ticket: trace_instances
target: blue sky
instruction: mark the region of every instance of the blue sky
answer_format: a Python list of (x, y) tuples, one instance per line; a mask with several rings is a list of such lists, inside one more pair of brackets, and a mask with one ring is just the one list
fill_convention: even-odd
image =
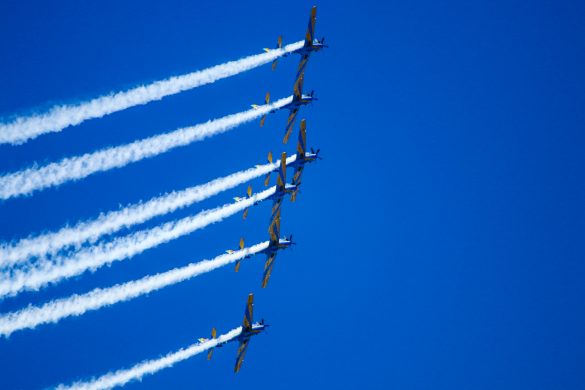
[[(284, 204), (282, 233), (295, 233), (296, 248), (279, 256), (268, 289), (260, 291), (261, 257), (243, 264), (239, 275), (227, 267), (139, 299), (0, 340), (0, 389), (36, 389), (104, 373), (187, 346), (216, 326), (221, 333), (241, 324), (246, 294), (256, 292), (256, 314), (273, 325), (267, 333), (254, 338), (240, 375), (232, 375), (235, 345), (218, 350), (211, 363), (202, 355), (131, 385), (127, 389), (259, 388), (488, 389), (498, 388), (573, 389), (585, 384), (584, 242), (585, 220), (583, 175), (585, 58), (584, 4), (580, 2), (431, 2), (318, 2), (317, 36), (326, 36), (330, 48), (311, 57), (304, 83), (321, 99), (301, 113), (308, 121), (308, 144), (322, 149), (323, 160), (307, 168), (298, 202)], [(63, 2), (53, 5), (5, 1), (0, 4), (0, 115), (6, 118), (188, 72), (248, 55), (273, 44), (280, 33), (288, 43), (302, 39), (311, 3), (249, 2)], [(263, 129), (255, 123), (139, 163), (0, 204), (0, 239), (4, 241), (71, 223), (172, 190), (185, 188), (263, 162), (268, 151), (281, 152), (285, 113), (271, 115)], [(210, 85), (42, 137), (19, 147), (0, 145), (0, 173), (131, 141), (243, 110), (270, 91), (274, 98), (290, 94), (298, 57), (288, 57), (271, 73), (269, 65)], [(133, 259), (47, 289), (0, 302), (2, 312), (139, 277), (217, 255), (236, 246), (241, 235), (250, 243), (265, 240), (269, 205), (255, 207), (245, 222), (238, 216), (142, 254)], [(225, 203), (246, 190), (244, 186), (146, 224), (141, 229)]]

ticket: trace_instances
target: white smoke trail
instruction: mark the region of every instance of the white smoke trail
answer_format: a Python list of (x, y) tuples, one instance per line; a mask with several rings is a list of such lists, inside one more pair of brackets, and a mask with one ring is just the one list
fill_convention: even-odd
[(177, 147), (186, 145), (229, 130), (262, 116), (291, 102), (293, 97), (288, 97), (267, 105), (259, 106), (258, 108), (230, 115), (201, 124), (176, 130), (172, 132), (151, 137), (120, 146), (103, 149), (95, 152), (69, 158), (40, 167), (35, 166), (12, 173), (0, 177), (0, 199), (7, 199), (28, 194), (49, 187), (59, 185), (68, 181), (81, 179), (98, 172), (122, 167), (128, 164), (158, 155)]
[(3, 273), (0, 277), (0, 297), (16, 294), (24, 290), (35, 291), (51, 283), (56, 283), (64, 279), (79, 275), (88, 270), (93, 271), (103, 266), (132, 257), (147, 250), (205, 227), (210, 224), (218, 222), (251, 206), (256, 202), (264, 200), (274, 194), (276, 187), (272, 187), (247, 199), (213, 209), (203, 211), (194, 216), (190, 216), (179, 220), (166, 223), (151, 229), (137, 232), (124, 237), (117, 238), (110, 242), (81, 250), (70, 257), (58, 257), (54, 259), (43, 259), (28, 269), (18, 269)]
[(161, 370), (172, 366), (177, 363), (203, 352), (218, 345), (232, 340), (241, 334), (242, 328), (238, 327), (225, 334), (220, 336), (216, 339), (212, 339), (201, 343), (193, 344), (188, 347), (166, 355), (158, 359), (150, 360), (140, 363), (129, 369), (122, 369), (85, 382), (76, 382), (70, 385), (60, 385), (55, 388), (58, 390), (102, 390), (124, 385), (133, 380), (138, 380), (147, 375), (153, 374)]
[(172, 270), (103, 289), (97, 288), (82, 295), (75, 294), (69, 297), (51, 301), (41, 306), (29, 306), (21, 310), (0, 316), (0, 335), (7, 337), (14, 332), (25, 329), (33, 329), (40, 324), (55, 323), (66, 317), (82, 315), (89, 311), (96, 310), (121, 302), (127, 301), (177, 283), (182, 282), (224, 266), (244, 258), (249, 255), (253, 255), (267, 248), (270, 243), (265, 242), (231, 253), (221, 255), (211, 260), (205, 260)]
[(300, 41), (269, 52), (251, 56), (180, 76), (173, 77), (146, 85), (139, 86), (124, 92), (114, 93), (77, 104), (57, 106), (45, 113), (24, 117), (19, 117), (8, 123), (0, 123), (0, 144), (20, 144), (46, 133), (59, 132), (67, 127), (77, 125), (89, 119), (97, 118), (138, 105), (142, 105), (175, 94), (223, 79), (255, 68), (302, 47), (304, 42)]
[[(160, 196), (143, 203), (134, 204), (119, 210), (106, 213), (93, 220), (80, 222), (71, 227), (67, 226), (57, 231), (22, 239), (13, 244), (5, 243), (0, 243), (0, 268), (4, 268), (25, 262), (34, 256), (53, 255), (65, 247), (75, 245), (77, 249), (84, 242), (94, 243), (102, 236), (146, 221), (154, 217), (166, 214), (200, 201), (270, 172), (279, 166), (280, 160), (274, 163), (262, 165), (224, 177), (216, 179), (205, 184), (192, 187)], [(296, 159), (296, 154), (287, 158), (287, 164), (293, 163)]]

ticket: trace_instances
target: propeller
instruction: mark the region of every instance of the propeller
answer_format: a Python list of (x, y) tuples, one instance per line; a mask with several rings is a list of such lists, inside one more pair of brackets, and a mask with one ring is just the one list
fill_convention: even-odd
[(312, 154), (316, 156), (316, 158), (322, 159), (320, 156), (319, 158), (320, 148), (315, 151), (311, 146), (310, 150)]

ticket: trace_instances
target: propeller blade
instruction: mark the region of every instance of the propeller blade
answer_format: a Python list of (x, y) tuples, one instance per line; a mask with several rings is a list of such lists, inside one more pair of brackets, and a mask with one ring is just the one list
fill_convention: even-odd
[(265, 178), (264, 185), (267, 186), (269, 185), (270, 179), (270, 173), (268, 173)]
[(247, 192), (248, 197), (251, 197), (252, 195), (252, 188), (251, 183), (248, 187)]
[(260, 123), (260, 127), (263, 127), (264, 125), (265, 119), (266, 121), (266, 115), (265, 115), (261, 118)]
[(271, 153), (271, 150), (268, 154), (268, 161), (271, 163), (273, 163), (272, 151)]
[(239, 248), (242, 249), (244, 249), (245, 246), (243, 236), (240, 240), (239, 244)]
[(271, 93), (267, 92), (265, 98), (265, 103), (268, 104), (270, 103), (270, 94)]
[(249, 210), (249, 208), (246, 208), (243, 213), (243, 216), (242, 217), (244, 221), (247, 217)]

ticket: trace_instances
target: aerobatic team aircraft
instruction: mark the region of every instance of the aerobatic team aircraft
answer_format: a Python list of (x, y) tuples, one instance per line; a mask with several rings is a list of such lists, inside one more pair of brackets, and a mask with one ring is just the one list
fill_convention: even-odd
[[(293, 161), (287, 163), (287, 167), (291, 167), (295, 170), (291, 184), (286, 184), (287, 189), (292, 189), (293, 191), (291, 195), (291, 201), (296, 201), (296, 196), (300, 189), (301, 179), (304, 168), (306, 164), (314, 162), (318, 159), (323, 159), (319, 156), (320, 148), (315, 151), (312, 147), (309, 152), (307, 152), (306, 141), (306, 120), (303, 119), (300, 124), (299, 137), (298, 136), (297, 152)], [(269, 186), (270, 178), (271, 173), (268, 173), (265, 178), (264, 185)], [(268, 161), (272, 164), (272, 153), (268, 153)], [(249, 196), (251, 196), (251, 187), (248, 188)], [(238, 198), (235, 200), (241, 200), (244, 198)]]
[(295, 169), (291, 185), (295, 187), (291, 196), (291, 201), (295, 201), (298, 192), (300, 188), (302, 174), (304, 169), (305, 164), (313, 162), (322, 157), (319, 157), (320, 148), (315, 151), (311, 147), (311, 152), (306, 152), (306, 119), (301, 120), (297, 148), (296, 159), (289, 165)]
[[(283, 144), (287, 143), (293, 128), (294, 123), (299, 110), (302, 106), (307, 105), (318, 99), (314, 96), (314, 91), (312, 91), (308, 94), (303, 94), (302, 91), (304, 76), (304, 74), (295, 85), (293, 93), (293, 100), (289, 103), (279, 108), (271, 110), (269, 113), (273, 113), (279, 110), (284, 110), (288, 109), (290, 111), (285, 130), (285, 135), (283, 139)], [(265, 104), (270, 104), (270, 94), (268, 91), (265, 97)], [(267, 115), (266, 113), (260, 120), (260, 128), (264, 125)], [(252, 104), (252, 107), (256, 109), (260, 107), (258, 104)]]
[(286, 144), (292, 132), (295, 120), (299, 110), (303, 105), (307, 105), (318, 99), (314, 97), (314, 91), (312, 91), (307, 95), (302, 93), (303, 84), (304, 80), (304, 75), (301, 75), (300, 79), (295, 83), (293, 94), (293, 101), (290, 103), (282, 107), (282, 109), (289, 109), (290, 112), (288, 117), (283, 140), (283, 144)]
[(295, 87), (300, 81), (304, 74), (305, 69), (309, 59), (311, 53), (319, 51), (327, 46), (325, 44), (325, 38), (323, 37), (319, 40), (315, 38), (316, 9), (316, 5), (312, 7), (307, 31), (306, 33), (303, 47), (294, 52), (300, 54), (301, 56), (295, 79)]
[[(313, 5), (311, 12), (303, 47), (293, 52), (301, 55), (301, 58), (297, 72), (297, 76), (294, 80), (298, 80), (303, 73), (311, 53), (319, 51), (323, 48), (328, 47), (325, 43), (325, 39), (324, 37), (320, 40), (315, 38), (315, 33), (316, 15), (317, 7)], [(282, 36), (279, 35), (276, 48), (282, 48)], [(272, 62), (272, 70), (276, 70), (277, 59)], [(272, 50), (268, 48), (263, 49), (267, 52)]]
[[(296, 185), (286, 183), (286, 153), (282, 153), (281, 162), (277, 171), (278, 173), (276, 188), (274, 194), (273, 194), (264, 200), (273, 200), (272, 217), (271, 215), (270, 223), (272, 224), (274, 220), (275, 210), (279, 210), (283, 199), (286, 194), (292, 194), (297, 190)], [(239, 202), (251, 198), (253, 194), (251, 185), (249, 185), (247, 191), (246, 197), (234, 197), (235, 202)], [(249, 208), (246, 208), (243, 213), (243, 219), (246, 219), (248, 214)], [(272, 154), (269, 152), (268, 159), (272, 164)], [(257, 205), (261, 202), (257, 201), (253, 205)]]
[[(259, 322), (253, 323), (253, 306), (254, 296), (253, 294), (249, 294), (242, 326), (242, 330), (239, 336), (229, 341), (217, 345), (217, 347), (221, 347), (225, 344), (232, 341), (238, 341), (239, 343), (234, 371), (235, 373), (239, 372), (245, 356), (251, 337), (260, 333), (266, 329), (269, 325), (264, 323), (263, 319)], [(210, 360), (213, 354), (214, 347), (208, 350), (207, 360)], [(216, 339), (217, 335), (216, 329), (212, 327), (211, 339)], [(201, 338), (197, 340), (201, 343), (211, 340), (205, 338)]]
[[(271, 274), (276, 256), (279, 250), (286, 249), (296, 244), (292, 241), (293, 237), (292, 234), (288, 237), (280, 238), (280, 213), (278, 212), (276, 217), (269, 227), (269, 236), (270, 234), (269, 244), (267, 248), (256, 253), (256, 255), (263, 254), (267, 257), (264, 268), (262, 283), (262, 288), (266, 287)], [(239, 244), (239, 249), (242, 250), (245, 246), (244, 239), (241, 237)], [(235, 272), (239, 271), (240, 266), (242, 259), (236, 261), (235, 268)], [(236, 252), (233, 250), (225, 251), (229, 254)], [(243, 258), (248, 259), (254, 255), (249, 255)]]

